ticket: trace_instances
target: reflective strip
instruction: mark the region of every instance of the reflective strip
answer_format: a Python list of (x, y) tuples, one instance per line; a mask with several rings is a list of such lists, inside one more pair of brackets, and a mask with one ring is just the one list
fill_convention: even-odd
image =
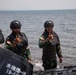
[(28, 47), (25, 49), (29, 49), (29, 45)]
[(11, 44), (11, 43), (8, 39), (7, 44)]
[(39, 38), (42, 40), (44, 40), (44, 38), (42, 37)]

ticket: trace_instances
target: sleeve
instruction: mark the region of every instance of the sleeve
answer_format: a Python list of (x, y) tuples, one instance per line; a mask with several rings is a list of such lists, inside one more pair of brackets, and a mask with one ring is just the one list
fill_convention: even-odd
[(45, 43), (44, 40), (44, 36), (42, 34), (39, 38), (39, 43), (38, 44), (40, 48), (43, 48)]
[(61, 50), (59, 37), (57, 35), (58, 41), (58, 43), (56, 45), (56, 51), (59, 58), (62, 57), (62, 53)]
[(5, 48), (9, 49), (13, 49), (11, 47), (11, 42), (9, 37), (7, 37), (5, 41)]
[(3, 43), (4, 43), (4, 36), (1, 29), (0, 30), (0, 44)]
[(40, 48), (44, 48), (43, 47), (48, 45), (53, 43), (51, 43), (51, 42), (46, 39), (45, 39), (43, 35), (41, 35), (39, 39), (39, 43), (38, 44)]
[(27, 60), (31, 60), (31, 56), (30, 49), (28, 47), (26, 50), (26, 54)]
[(22, 41), (24, 45), (25, 43), (26, 49), (26, 54), (27, 60), (31, 60), (31, 53), (29, 47), (28, 40), (27, 36), (23, 33), (24, 34), (23, 41)]

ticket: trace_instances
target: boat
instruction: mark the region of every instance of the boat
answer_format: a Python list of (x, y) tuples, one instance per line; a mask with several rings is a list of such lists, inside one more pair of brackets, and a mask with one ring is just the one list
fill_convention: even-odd
[[(12, 51), (5, 48), (1, 48), (1, 45), (0, 47), (0, 75), (32, 75), (33, 73), (33, 65), (26, 60), (21, 56), (17, 54)], [(4, 37), (2, 33), (2, 31), (0, 28), (0, 44), (4, 43)]]
[(26, 60), (22, 57), (13, 52), (9, 50), (4, 48), (0, 48), (0, 75), (32, 75), (33, 73), (33, 65)]
[(65, 66), (60, 68), (45, 70), (46, 71), (39, 69), (41, 70), (35, 71), (33, 71), (34, 65), (28, 62), (26, 61), (28, 60), (26, 60), (22, 57), (13, 52), (9, 50), (4, 48), (0, 48), (0, 75), (76, 75), (76, 66)]
[(39, 70), (37, 73), (36, 71), (36, 75), (76, 75), (76, 66), (64, 66), (63, 68), (59, 68), (46, 70), (45, 71)]
[[(10, 50), (4, 48), (0, 48), (0, 75), (76, 75), (76, 66), (75, 65), (73, 66), (66, 66), (59, 68), (52, 69), (46, 70), (40, 70), (42, 69), (35, 71), (33, 70), (34, 66), (34, 65), (30, 63), (22, 57), (15, 53)], [(4, 41), (4, 38), (1, 29), (0, 31), (0, 43), (1, 45)]]

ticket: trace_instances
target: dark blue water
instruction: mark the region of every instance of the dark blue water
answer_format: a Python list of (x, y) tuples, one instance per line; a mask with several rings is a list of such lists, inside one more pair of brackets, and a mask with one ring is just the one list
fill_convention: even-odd
[(63, 63), (61, 64), (66, 65), (76, 65), (76, 10), (52, 10), (48, 11), (0, 11), (0, 27), (2, 30), (5, 37), (11, 33), (11, 31), (9, 27), (11, 21), (17, 19), (15, 20), (19, 20), (22, 24), (22, 28), (21, 31), (23, 31), (27, 36), (29, 41), (29, 45), (31, 53), (31, 55), (35, 62), (41, 62), (42, 51), (43, 50), (39, 48), (38, 45), (39, 36), (41, 35), (44, 30), (44, 29), (43, 25), (46, 20), (51, 20), (53, 21), (55, 26), (54, 27), (54, 31), (57, 32), (60, 38), (61, 43), (61, 47), (63, 56)]

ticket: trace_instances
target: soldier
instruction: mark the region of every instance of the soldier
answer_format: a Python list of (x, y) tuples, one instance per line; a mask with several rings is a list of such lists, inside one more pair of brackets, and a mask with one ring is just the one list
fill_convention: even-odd
[(7, 49), (8, 49), (23, 57), (29, 61), (27, 62), (31, 62), (31, 56), (30, 51), (28, 45), (28, 41), (27, 37), (24, 33), (20, 31), (21, 27), (21, 23), (17, 20), (15, 20), (10, 23), (10, 28), (12, 31), (12, 33), (8, 36), (7, 36), (5, 44)]
[(4, 36), (1, 29), (0, 30), (0, 47), (2, 47), (1, 44), (4, 43)]
[(62, 61), (62, 57), (60, 45), (60, 41), (58, 36), (57, 33), (56, 34), (53, 30), (54, 25), (52, 21), (50, 19), (48, 22), (47, 20), (44, 24), (44, 27), (45, 29), (42, 35), (40, 36), (39, 41), (39, 47), (43, 49), (43, 53), (42, 58), (44, 70), (56, 68), (57, 66), (57, 60), (56, 53), (58, 56), (60, 64)]

